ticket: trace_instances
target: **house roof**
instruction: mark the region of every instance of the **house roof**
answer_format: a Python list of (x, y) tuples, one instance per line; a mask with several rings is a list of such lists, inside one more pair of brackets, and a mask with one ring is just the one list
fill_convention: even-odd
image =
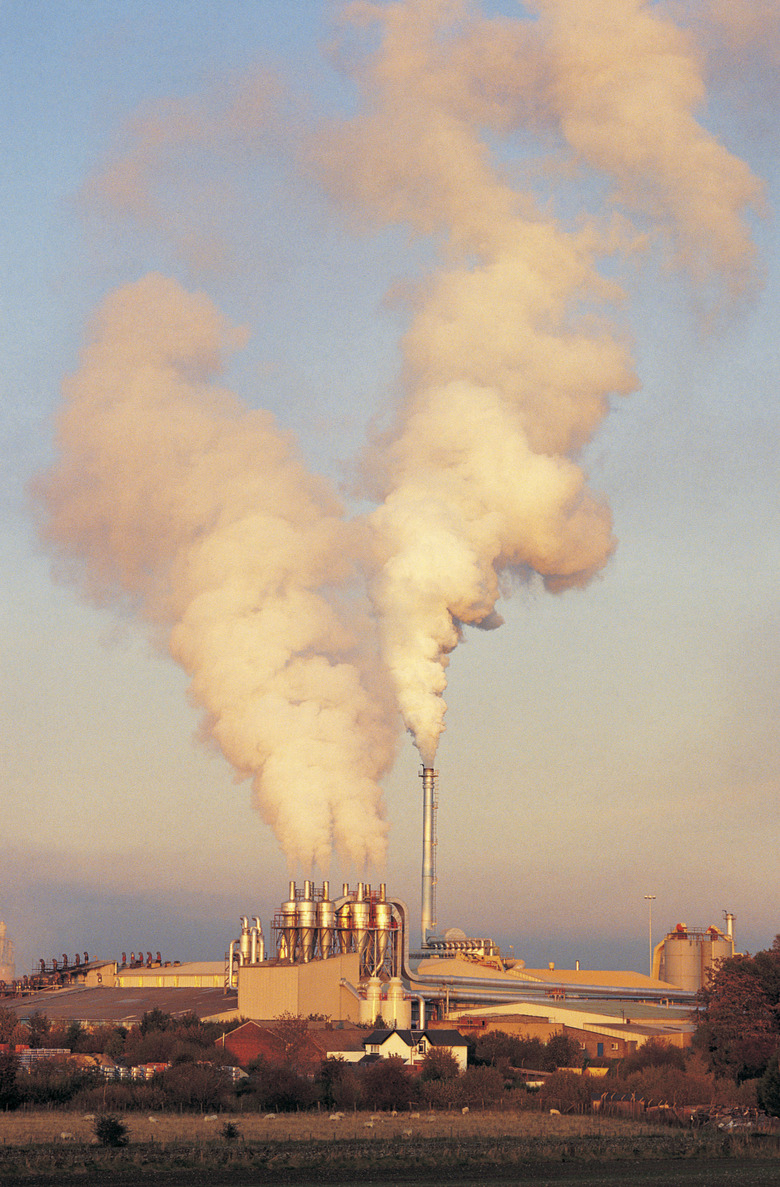
[(423, 1033), (432, 1046), (451, 1047), (468, 1047), (468, 1040), (456, 1030), (434, 1029), (428, 1030), (427, 1028)]
[(399, 1030), (376, 1030), (362, 1039), (363, 1046), (381, 1046), (393, 1036), (397, 1036), (410, 1048), (418, 1044), (424, 1036), (432, 1046), (447, 1047), (468, 1047), (468, 1040), (456, 1030), (433, 1029), (429, 1030)]
[[(394, 1029), (381, 1029), (372, 1032), (363, 1038), (363, 1046), (381, 1046), (394, 1036), (398, 1036), (406, 1045), (410, 1047), (415, 1045), (419, 1040), (419, 1036), (422, 1032), (413, 1032), (410, 1030)], [(418, 1037), (414, 1037), (416, 1033)]]
[(363, 1049), (365, 1038), (365, 1031), (360, 1030), (350, 1031), (339, 1031), (317, 1034), (317, 1041), (323, 1045), (327, 1054), (351, 1051), (359, 1051)]

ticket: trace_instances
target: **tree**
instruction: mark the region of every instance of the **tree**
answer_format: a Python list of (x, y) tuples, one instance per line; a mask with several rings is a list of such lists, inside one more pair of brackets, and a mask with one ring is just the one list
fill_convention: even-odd
[(152, 1031), (166, 1031), (170, 1029), (175, 1025), (175, 1021), (173, 1017), (170, 1013), (166, 1013), (157, 1008), (155, 1008), (143, 1014), (139, 1029), (142, 1035), (145, 1036)]
[(548, 1066), (545, 1045), (538, 1039), (520, 1038), (502, 1031), (496, 1030), (480, 1035), (475, 1045), (475, 1063), (493, 1066), (510, 1066), (542, 1069)]
[(557, 1071), (546, 1079), (540, 1091), (541, 1103), (544, 1108), (557, 1108), (561, 1113), (589, 1112), (592, 1106), (593, 1084), (590, 1078), (570, 1071)]
[(464, 1105), (472, 1107), (482, 1107), (496, 1102), (504, 1095), (506, 1082), (503, 1074), (497, 1067), (483, 1066), (474, 1066), (467, 1069), (457, 1082), (460, 1089), (460, 1095)]
[(14, 1053), (0, 1053), (0, 1110), (9, 1111), (16, 1109), (19, 1105), (21, 1100), (17, 1079), (18, 1067), (18, 1061)]
[(155, 1087), (161, 1087), (168, 1102), (178, 1107), (208, 1111), (218, 1108), (230, 1090), (230, 1083), (223, 1070), (210, 1064), (189, 1062), (167, 1068), (154, 1078), (152, 1082)]
[(770, 1116), (780, 1117), (780, 1064), (777, 1055), (768, 1065), (757, 1086), (757, 1100), (760, 1107)]
[(762, 1075), (770, 1059), (780, 1046), (780, 1019), (773, 996), (776, 990), (780, 995), (780, 985), (776, 985), (775, 978), (780, 966), (780, 951), (771, 950), (755, 956), (741, 955), (724, 959), (712, 973), (708, 985), (697, 994), (700, 1008), (695, 1043), (707, 1056), (711, 1070), (717, 1075), (731, 1078), (739, 1082)]
[(683, 1070), (686, 1064), (685, 1055), (682, 1049), (657, 1038), (652, 1038), (628, 1055), (620, 1064), (618, 1074), (622, 1077), (644, 1070), (649, 1067), (673, 1067)]
[(399, 1109), (408, 1106), (416, 1096), (417, 1081), (412, 1079), (400, 1056), (392, 1056), (386, 1059), (380, 1059), (364, 1068), (362, 1078), (365, 1103), (377, 1109)]
[(448, 1081), (457, 1077), (459, 1073), (459, 1066), (457, 1060), (451, 1051), (444, 1048), (430, 1047), (420, 1066), (420, 1082)]
[(308, 1021), (300, 1015), (295, 1015), (289, 1012), (284, 1012), (274, 1020), (273, 1032), (282, 1044), (284, 1063), (289, 1066), (296, 1065), (301, 1055), (308, 1045)]
[(43, 1048), (47, 1046), (51, 1028), (51, 1024), (47, 1016), (39, 1011), (35, 1011), (30, 1017), (28, 1026), (29, 1032), (29, 1036), (28, 1041), (31, 1048)]
[(18, 1022), (16, 1013), (8, 1007), (0, 1006), (0, 1043), (10, 1043), (12, 1034)]
[(551, 1036), (545, 1045), (545, 1051), (547, 1059), (547, 1066), (554, 1068), (569, 1068), (582, 1066), (582, 1052), (578, 1041), (565, 1033), (560, 1032)]
[(330, 1056), (321, 1062), (318, 1080), (323, 1102), (327, 1108), (334, 1109), (354, 1108), (360, 1104), (362, 1095), (359, 1079), (354, 1065), (337, 1056)]
[(285, 1064), (276, 1064), (260, 1059), (250, 1066), (249, 1080), (243, 1082), (242, 1086), (244, 1099), (251, 1101), (262, 1111), (288, 1112), (311, 1107), (316, 1101), (316, 1088), (312, 1082), (296, 1073), (293, 1068)]

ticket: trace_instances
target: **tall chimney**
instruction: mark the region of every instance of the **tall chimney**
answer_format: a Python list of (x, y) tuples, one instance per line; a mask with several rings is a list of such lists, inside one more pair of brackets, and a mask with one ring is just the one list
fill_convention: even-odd
[(437, 807), (436, 788), (437, 772), (432, 768), (424, 766), (420, 774), (423, 781), (423, 845), (421, 907), (421, 941), (423, 947), (427, 945), (429, 934), (433, 934), (437, 925), (436, 912), (436, 869), (435, 856), (436, 838), (435, 815)]

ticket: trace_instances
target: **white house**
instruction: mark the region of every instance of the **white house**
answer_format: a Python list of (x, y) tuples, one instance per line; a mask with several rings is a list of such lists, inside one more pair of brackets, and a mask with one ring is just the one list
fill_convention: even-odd
[(467, 1064), (468, 1042), (458, 1031), (433, 1029), (420, 1031), (404, 1030), (377, 1030), (368, 1035), (363, 1041), (365, 1054), (389, 1058), (393, 1056), (399, 1057), (408, 1065), (412, 1066), (421, 1063), (431, 1048), (449, 1051), (457, 1061), (459, 1071), (465, 1071)]

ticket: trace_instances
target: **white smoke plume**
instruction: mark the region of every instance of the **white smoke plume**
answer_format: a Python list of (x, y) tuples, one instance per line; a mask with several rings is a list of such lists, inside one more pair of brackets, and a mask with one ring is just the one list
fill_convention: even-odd
[(743, 209), (760, 194), (751, 172), (702, 129), (691, 112), (703, 95), (701, 77), (681, 32), (638, 0), (537, 0), (538, 24), (475, 21), (467, 4), (413, 0), (409, 3), (352, 5), (353, 19), (379, 28), (380, 43), (356, 69), (365, 111), (331, 130), (319, 165), (333, 192), (381, 220), (405, 220), (418, 232), (436, 232), (442, 240), (442, 267), (424, 288), (404, 344), (407, 393), (394, 433), (382, 443), (385, 480), (373, 521), (379, 570), (373, 584), (386, 662), (394, 678), (402, 713), (427, 765), (432, 762), (443, 726), (446, 659), (460, 638), (460, 624), (492, 623), (504, 571), (536, 571), (553, 591), (584, 584), (606, 563), (614, 547), (609, 510), (587, 487), (586, 475), (575, 459), (608, 410), (610, 396), (629, 392), (636, 383), (626, 343), (595, 314), (604, 300), (618, 296), (597, 271), (596, 253), (615, 245), (589, 225), (572, 232), (535, 208), (532, 192), (515, 193), (487, 150), (487, 138), (527, 119), (555, 127), (578, 159), (608, 174), (617, 185), (605, 213), (633, 208), (656, 217), (680, 261), (699, 279), (717, 273), (738, 289), (752, 259)]
[[(378, 783), (392, 758), (395, 722), (374, 657), (375, 640), (354, 582), (359, 570), (372, 603), (383, 668), (425, 764), (432, 764), (444, 722), (447, 661), (466, 625), (498, 627), (497, 603), (511, 577), (539, 575), (551, 592), (583, 586), (605, 566), (615, 546), (609, 508), (589, 486), (582, 454), (615, 398), (637, 387), (629, 345), (614, 316), (627, 294), (602, 265), (607, 256), (637, 257), (656, 245), (709, 296), (719, 284), (732, 297), (747, 291), (754, 261), (746, 213), (761, 204), (761, 184), (696, 118), (705, 97), (702, 62), (694, 38), (644, 0), (533, 0), (519, 19), (487, 18), (465, 0), (400, 0), (390, 3), (352, 3), (343, 10), (343, 61), (359, 92), (356, 115), (300, 130), (301, 106), (290, 131), (290, 152), (360, 227), (400, 223), (433, 245), (436, 267), (417, 287), (403, 347), (403, 397), (389, 428), (368, 454), (377, 508), (351, 523), (324, 484), (309, 475), (267, 414), (250, 412), (207, 382), (232, 336), (210, 303), (157, 276), (118, 292), (101, 311), (79, 374), (68, 385), (60, 432), (61, 460), (42, 483), (52, 542), (84, 565), (91, 584), (130, 595), (149, 618), (170, 628), (170, 650), (192, 676), (192, 689), (228, 759), (253, 780), (260, 809), (292, 860), (327, 862), (332, 840), (352, 861), (381, 860), (384, 834)], [(237, 138), (249, 155), (267, 151), (269, 127), (279, 152), (280, 92), (258, 75), (212, 114), (189, 102), (135, 124), (127, 150), (92, 182), (92, 193), (160, 229), (167, 218), (153, 194), (168, 157), (193, 145), (234, 158)], [(583, 190), (574, 216), (569, 208), (578, 182)]]
[(327, 866), (333, 841), (345, 861), (382, 863), (386, 846), (379, 780), (392, 758), (395, 729), (392, 708), (382, 696), (365, 640), (354, 636), (362, 615), (345, 594), (361, 541), (324, 482), (308, 474), (292, 445), (267, 412), (247, 410), (231, 393), (212, 384), (225, 352), (241, 342), (205, 296), (188, 294), (174, 281), (154, 274), (113, 294), (97, 313), (79, 370), (65, 385), (66, 404), (58, 425), (60, 460), (40, 482), (38, 492), (49, 512), (44, 534), (95, 597), (125, 597), (169, 639), (170, 653), (190, 673), (192, 698), (205, 709), (210, 732), (237, 771), (252, 778), (257, 805), (291, 862)]

